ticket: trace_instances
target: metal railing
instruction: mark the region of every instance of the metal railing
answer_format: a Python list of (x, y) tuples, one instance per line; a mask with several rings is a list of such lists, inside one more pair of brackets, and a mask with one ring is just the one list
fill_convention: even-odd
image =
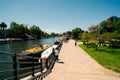
[[(55, 58), (53, 54), (51, 54), (46, 60), (48, 61), (45, 63), (46, 65), (43, 69), (42, 63), (42, 59), (41, 59), (38, 57), (34, 57), (34, 55), (32, 56), (23, 56), (15, 54), (4, 52), (0, 52), (0, 80), (18, 80), (27, 76), (32, 75), (32, 77), (28, 80), (41, 80), (47, 75), (50, 73), (52, 68), (51, 69), (51, 65), (52, 67), (55, 61)], [(40, 74), (36, 76), (35, 74), (38, 72), (40, 72)], [(46, 67), (48, 69), (44, 72), (43, 72)], [(37, 79), (38, 78), (40, 79)]]
[[(32, 76), (27, 80), (43, 80), (43, 78), (44, 78), (50, 73), (51, 73), (55, 63), (55, 58), (54, 54), (51, 53), (49, 57), (46, 59), (46, 63), (43, 63), (41, 58), (39, 57), (35, 57), (34, 55), (30, 56), (25, 56), (17, 54), (5, 52), (0, 52), (0, 80), (19, 80), (28, 76)], [(63, 43), (60, 43), (57, 48), (60, 51), (62, 44)], [(40, 73), (38, 74), (35, 73)], [(44, 65), (46, 66), (43, 66)]]

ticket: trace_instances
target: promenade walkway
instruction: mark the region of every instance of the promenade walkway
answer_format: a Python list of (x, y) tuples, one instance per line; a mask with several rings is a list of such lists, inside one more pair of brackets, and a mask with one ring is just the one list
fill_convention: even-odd
[(53, 69), (52, 73), (51, 73), (43, 80), (120, 80), (120, 77), (119, 77), (113, 72), (109, 70), (104, 68), (98, 64), (95, 60), (90, 57), (84, 50), (77, 46), (74, 46), (74, 40), (70, 40), (68, 43), (64, 43), (62, 47), (60, 52), (59, 59), (60, 59), (58, 63), (56, 61), (56, 63)]

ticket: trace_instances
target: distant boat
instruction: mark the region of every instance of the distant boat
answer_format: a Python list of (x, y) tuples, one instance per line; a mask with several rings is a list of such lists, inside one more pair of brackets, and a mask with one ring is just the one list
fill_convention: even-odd
[(9, 38), (10, 42), (21, 41), (23, 40), (20, 38)]
[(0, 39), (0, 44), (9, 43), (10, 42), (9, 39)]

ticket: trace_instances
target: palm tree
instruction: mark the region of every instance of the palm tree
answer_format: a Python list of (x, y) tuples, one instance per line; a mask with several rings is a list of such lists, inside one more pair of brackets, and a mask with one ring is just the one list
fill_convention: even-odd
[(3, 32), (3, 38), (7, 37), (6, 36), (5, 32), (5, 28), (7, 28), (7, 25), (3, 22), (1, 22), (0, 27), (2, 28)]

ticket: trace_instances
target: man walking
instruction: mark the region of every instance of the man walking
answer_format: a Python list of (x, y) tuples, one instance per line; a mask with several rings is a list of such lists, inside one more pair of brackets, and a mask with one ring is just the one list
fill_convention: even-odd
[(58, 60), (59, 53), (57, 49), (55, 49), (55, 62), (56, 60), (58, 63), (59, 58)]
[(75, 41), (75, 47), (77, 45), (77, 41)]

